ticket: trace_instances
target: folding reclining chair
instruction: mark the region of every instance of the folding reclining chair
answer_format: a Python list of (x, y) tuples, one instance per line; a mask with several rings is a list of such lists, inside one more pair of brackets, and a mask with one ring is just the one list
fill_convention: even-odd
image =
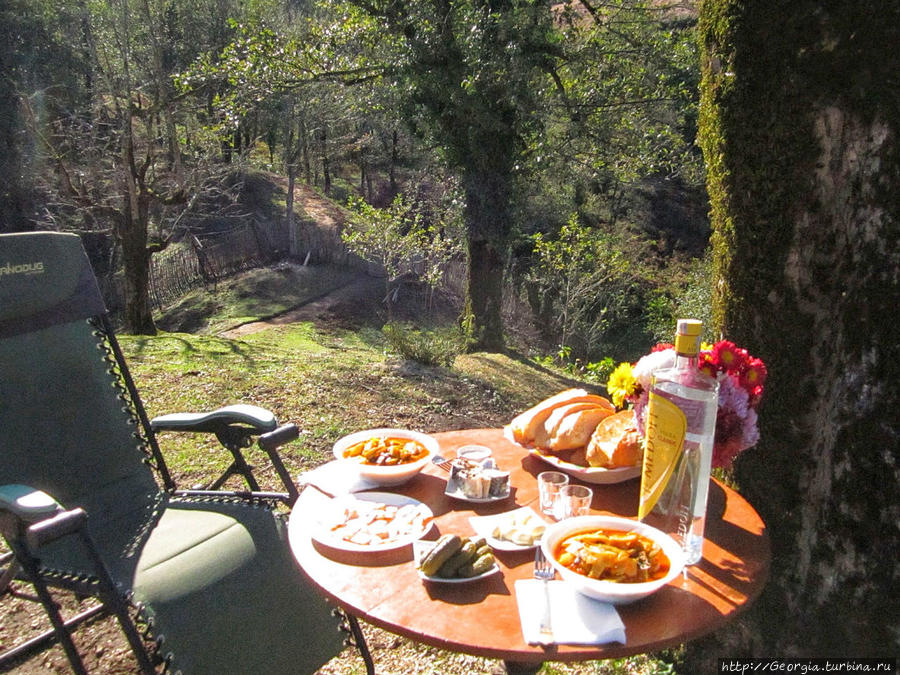
[[(277, 455), (276, 446), (297, 436), (295, 427), (281, 427), (267, 411), (251, 406), (233, 406), (206, 414), (163, 416), (150, 425), (114, 336), (87, 259), (78, 236), (56, 233), (0, 234), (0, 529), (9, 549), (0, 580), (0, 591), (14, 574), (33, 584), (75, 672), (84, 672), (83, 663), (48, 588), (60, 588), (100, 599), (102, 609), (118, 618), (143, 672), (264, 674), (312, 672), (340, 651), (344, 640), (337, 617), (307, 583), (290, 554), (277, 499), (290, 504), (297, 493)], [(228, 472), (244, 475), (252, 491), (177, 491), (154, 436), (154, 428), (214, 432), (236, 457)], [(288, 493), (261, 493), (238, 449), (260, 434)], [(146, 653), (133, 616), (156, 647)]]

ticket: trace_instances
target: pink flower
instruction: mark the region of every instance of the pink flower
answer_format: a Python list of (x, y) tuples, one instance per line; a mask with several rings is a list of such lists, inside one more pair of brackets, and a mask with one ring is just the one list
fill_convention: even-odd
[(749, 392), (739, 386), (735, 376), (724, 374), (719, 377), (719, 394), (713, 458), (713, 466), (729, 468), (735, 456), (745, 449), (755, 444), (758, 440), (757, 417), (755, 412), (750, 406)]

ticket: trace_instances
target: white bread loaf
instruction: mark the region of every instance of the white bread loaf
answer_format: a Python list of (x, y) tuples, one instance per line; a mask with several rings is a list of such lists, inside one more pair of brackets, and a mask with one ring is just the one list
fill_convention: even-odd
[(554, 435), (550, 440), (550, 451), (557, 452), (586, 446), (598, 424), (607, 417), (613, 414), (613, 410), (603, 407), (597, 407), (571, 413), (563, 418)]
[(615, 407), (606, 399), (597, 395), (589, 394), (585, 389), (568, 389), (544, 400), (520, 414), (512, 420), (509, 426), (514, 440), (518, 443), (525, 445), (533, 444), (538, 426), (543, 425), (546, 420), (555, 409), (567, 404), (581, 402), (594, 402), (597, 406), (606, 407), (612, 412)]
[(632, 411), (624, 411), (606, 418), (598, 424), (587, 446), (586, 459), (589, 465), (595, 467), (614, 468), (638, 465), (643, 455), (641, 436), (637, 430)]
[(553, 410), (542, 425), (537, 426), (533, 443), (536, 448), (549, 449), (551, 440), (555, 436), (560, 425), (564, 418), (573, 413), (589, 409), (598, 407), (598, 403), (591, 401), (583, 401), (575, 403), (569, 403), (561, 406)]

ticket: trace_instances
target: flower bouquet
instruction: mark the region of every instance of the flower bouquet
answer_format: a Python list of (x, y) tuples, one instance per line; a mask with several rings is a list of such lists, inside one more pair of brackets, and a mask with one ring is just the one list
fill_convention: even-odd
[[(762, 360), (751, 356), (746, 350), (738, 347), (732, 342), (723, 340), (712, 345), (702, 344), (699, 356), (699, 369), (719, 381), (718, 406), (712, 467), (730, 468), (737, 454), (759, 442), (756, 408), (762, 396), (767, 370)], [(633, 407), (638, 430), (643, 436), (649, 391), (653, 373), (657, 370), (671, 367), (675, 361), (675, 350), (672, 344), (664, 343), (656, 346), (635, 364), (621, 363), (611, 375), (607, 383), (607, 389), (613, 403), (619, 408)]]

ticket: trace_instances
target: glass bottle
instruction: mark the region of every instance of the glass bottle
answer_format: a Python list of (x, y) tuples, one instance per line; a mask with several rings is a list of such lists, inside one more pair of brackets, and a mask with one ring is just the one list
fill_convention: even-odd
[(718, 401), (718, 381), (698, 370), (699, 350), (703, 322), (691, 319), (680, 319), (677, 323), (675, 342), (676, 359), (673, 367), (654, 372), (650, 389), (645, 428), (645, 441), (638, 518), (671, 535), (682, 544), (686, 557), (686, 564), (695, 564), (701, 558)]

